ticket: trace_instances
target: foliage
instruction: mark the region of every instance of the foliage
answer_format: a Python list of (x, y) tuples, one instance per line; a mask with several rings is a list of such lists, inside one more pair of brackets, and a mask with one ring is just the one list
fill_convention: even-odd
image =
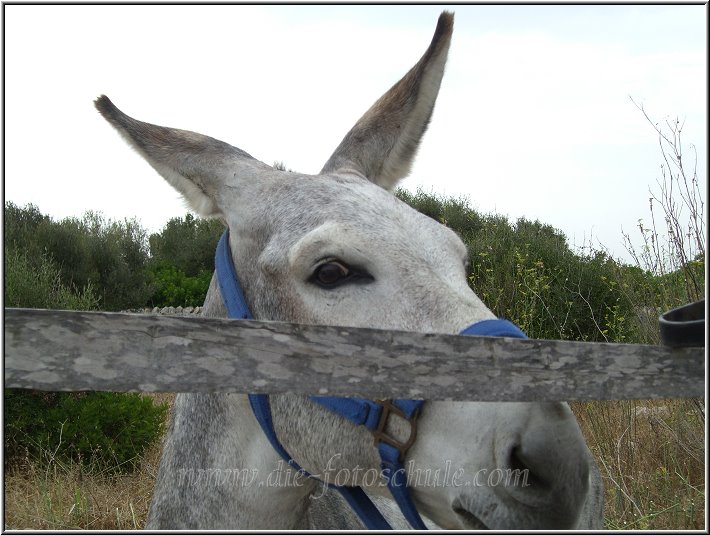
[(62, 286), (70, 288), (90, 288), (99, 299), (102, 310), (119, 310), (143, 305), (152, 291), (147, 270), (148, 252), (145, 232), (135, 219), (122, 222), (107, 221), (99, 214), (87, 211), (81, 219), (72, 217), (56, 222), (47, 216), (43, 216), (35, 206), (18, 207), (11, 202), (5, 204), (5, 254), (19, 251), (33, 271), (41, 272), (43, 263), (51, 261), (59, 271), (59, 279)]
[[(6, 268), (11, 277), (28, 270), (36, 279), (21, 277), (13, 279), (12, 288), (23, 296), (10, 295), (8, 306), (15, 306), (18, 299), (31, 303), (25, 306), (37, 307), (43, 293), (53, 296), (47, 307), (80, 309), (99, 308), (110, 311), (155, 306), (197, 306), (203, 304), (214, 267), (214, 253), (218, 239), (224, 229), (221, 221), (198, 219), (187, 213), (185, 218), (172, 218), (160, 232), (149, 236), (136, 220), (113, 221), (93, 212), (86, 212), (81, 219), (72, 217), (57, 221), (45, 216), (32, 204), (22, 207), (8, 201), (5, 206), (5, 240)], [(66, 289), (83, 288), (74, 294), (84, 299), (84, 303), (71, 304)]]
[(88, 310), (97, 309), (99, 301), (92, 287), (90, 282), (81, 290), (62, 284), (60, 271), (48, 255), (43, 254), (33, 263), (28, 260), (26, 253), (16, 250), (11, 250), (5, 252), (5, 306), (12, 307)]
[[(44, 392), (7, 389), (4, 393), (5, 464), (12, 463), (27, 456), (41, 461), (48, 452), (54, 458), (94, 463), (107, 469), (122, 471), (127, 470), (143, 451), (154, 442), (161, 432), (167, 407), (155, 407), (150, 399), (138, 395), (97, 392), (82, 393)], [(47, 251), (30, 242), (27, 249), (38, 252), (38, 256), (30, 260), (28, 252), (18, 247), (19, 237), (24, 233), (28, 237), (43, 226), (47, 236), (60, 237), (62, 229), (72, 229), (73, 222), (65, 226), (51, 227), (51, 220), (42, 216), (31, 206), (24, 211), (13, 206), (9, 208), (17, 213), (11, 215), (10, 235), (13, 239), (5, 241), (5, 305), (12, 307), (88, 310), (98, 308), (99, 303), (90, 278), (83, 289), (78, 290), (75, 284), (63, 282), (61, 270)], [(93, 234), (74, 235), (90, 239), (100, 236), (100, 231)], [(94, 219), (97, 226), (102, 227), (101, 219)], [(132, 250), (124, 244), (124, 253)]]
[(27, 455), (35, 461), (43, 462), (43, 454), (51, 453), (51, 457), (67, 462), (74, 461), (93, 464), (104, 470), (123, 472), (131, 469), (140, 456), (162, 433), (168, 405), (154, 405), (151, 399), (137, 394), (122, 394), (107, 392), (94, 392), (78, 393), (23, 391), (9, 389), (4, 392), (5, 412), (5, 463), (13, 463)]
[(151, 305), (160, 307), (167, 306), (201, 306), (205, 299), (212, 276), (212, 272), (205, 270), (200, 271), (197, 276), (189, 276), (165, 260), (154, 264), (153, 271), (155, 292), (151, 298)]
[(415, 195), (398, 189), (397, 196), (421, 212), (450, 227), (461, 236), (469, 250), (469, 282), (474, 291), (497, 316), (506, 318), (518, 324), (532, 338), (601, 341), (625, 341), (631, 334), (631, 326), (626, 320), (632, 311), (632, 305), (616, 280), (620, 265), (602, 251), (581, 255), (571, 250), (564, 235), (560, 231), (538, 221), (530, 221), (522, 218), (513, 224), (500, 215), (480, 215), (469, 207), (465, 199), (442, 198), (419, 190)]
[(154, 290), (150, 300), (150, 306), (200, 306), (204, 301), (214, 269), (214, 256), (217, 243), (224, 230), (224, 224), (218, 220), (197, 219), (189, 213), (183, 218), (171, 218), (160, 233), (152, 234), (149, 239), (151, 255), (150, 266)]
[[(466, 243), (470, 243), (480, 238), (481, 231), (487, 226), (491, 224), (487, 219), (480, 215), (470, 207), (466, 198), (449, 198), (427, 193), (420, 189), (414, 195), (403, 189), (397, 189), (395, 194), (398, 198), (429, 217), (448, 226), (457, 232)], [(502, 218), (500, 221), (505, 222)]]
[(10, 244), (15, 248), (31, 248), (30, 253), (41, 252), (41, 247), (36, 251), (34, 250), (37, 246), (35, 238), (39, 227), (50, 222), (49, 216), (43, 215), (35, 205), (29, 204), (22, 209), (10, 201), (5, 204), (4, 218), (5, 248)]
[(154, 270), (158, 270), (169, 264), (188, 277), (200, 277), (205, 272), (213, 273), (214, 269), (214, 256), (217, 243), (224, 230), (224, 225), (220, 220), (196, 218), (187, 212), (184, 218), (173, 218), (168, 221), (160, 233), (152, 234), (149, 239), (151, 258), (154, 264)]

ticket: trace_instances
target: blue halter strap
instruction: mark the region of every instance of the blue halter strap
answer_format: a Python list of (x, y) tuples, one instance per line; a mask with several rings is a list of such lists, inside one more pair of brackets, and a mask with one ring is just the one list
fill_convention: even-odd
[[(363, 425), (371, 431), (381, 459), (381, 474), (387, 483), (388, 488), (404, 516), (414, 529), (427, 529), (417, 510), (408, 487), (404, 464), (405, 454), (416, 438), (416, 419), (424, 401), (403, 399), (371, 401), (366, 399), (323, 396), (311, 396), (310, 399), (357, 425)], [(227, 228), (219, 241), (215, 258), (215, 264), (219, 286), (229, 319), (253, 319), (248, 306), (233, 263), (229, 242), (229, 232)], [(392, 528), (361, 487), (342, 486), (325, 482), (329, 487), (338, 491), (350, 505), (367, 529), (388, 530)], [(249, 401), (255, 416), (271, 445), (292, 468), (309, 477), (313, 477), (300, 467), (278, 440), (273, 425), (268, 394), (249, 394)], [(501, 336), (526, 338), (525, 334), (514, 324), (506, 320), (492, 319), (475, 323), (463, 330), (460, 335)], [(394, 414), (408, 421), (410, 425), (410, 437), (403, 443), (385, 433), (386, 422), (390, 414)]]

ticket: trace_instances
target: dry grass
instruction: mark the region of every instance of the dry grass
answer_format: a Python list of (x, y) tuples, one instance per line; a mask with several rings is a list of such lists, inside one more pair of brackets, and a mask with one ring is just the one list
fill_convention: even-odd
[(705, 438), (704, 405), (701, 400), (680, 400), (576, 402), (572, 405), (588, 444), (595, 457), (605, 483), (605, 527), (613, 529), (705, 529)]
[[(695, 400), (669, 400), (665, 401), (614, 401), (573, 403), (572, 407), (604, 478), (606, 490), (606, 527), (613, 529), (704, 529), (705, 476), (704, 406)], [(161, 444), (157, 444), (146, 453), (139, 469), (128, 475), (108, 477), (77, 465), (64, 466), (55, 461), (42, 471), (30, 462), (5, 474), (5, 525), (9, 529), (140, 529), (144, 527), (160, 457)], [(174, 394), (153, 395), (157, 402), (168, 401), (172, 407)]]
[[(139, 466), (133, 473), (122, 475), (107, 475), (90, 466), (86, 467), (78, 463), (65, 464), (52, 457), (50, 452), (46, 453), (48, 462), (42, 466), (28, 459), (20, 466), (12, 467), (5, 475), (5, 529), (89, 529), (93, 530), (114, 529), (143, 529), (151, 499), (162, 447), (162, 440), (146, 451)], [(168, 401), (172, 409), (173, 393), (149, 395), (158, 403)]]

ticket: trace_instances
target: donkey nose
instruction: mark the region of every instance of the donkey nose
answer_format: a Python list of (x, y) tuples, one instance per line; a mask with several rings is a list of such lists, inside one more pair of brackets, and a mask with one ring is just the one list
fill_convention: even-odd
[(585, 447), (576, 420), (566, 404), (552, 403), (539, 406), (539, 410), (533, 411), (520, 434), (503, 447), (499, 459), (511, 475), (505, 488), (506, 492), (517, 501), (532, 508), (558, 509), (563, 516), (574, 515), (581, 506), (588, 491), (589, 469)]
[(554, 451), (550, 451), (548, 447), (540, 448), (543, 443), (528, 435), (521, 444), (517, 444), (510, 449), (507, 466), (511, 471), (511, 476), (507, 479), (513, 483), (506, 487), (506, 491), (519, 502), (532, 507), (547, 507), (557, 499), (558, 495), (566, 491), (574, 491), (582, 495), (586, 494), (586, 487), (589, 475), (589, 466), (583, 455), (573, 457)]

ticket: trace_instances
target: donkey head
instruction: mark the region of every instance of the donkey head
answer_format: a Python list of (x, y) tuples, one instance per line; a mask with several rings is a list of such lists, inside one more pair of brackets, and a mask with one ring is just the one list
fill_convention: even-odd
[[(148, 124), (126, 116), (103, 95), (95, 103), (100, 112), (202, 217), (220, 217), (230, 230), (230, 250), (252, 313), (256, 319), (331, 325), (357, 326), (454, 334), (473, 322), (495, 317), (466, 284), (467, 249), (454, 232), (399, 201), (390, 191), (407, 174), (430, 119), (444, 70), (453, 28), (453, 14), (442, 13), (431, 44), (419, 62), (363, 115), (338, 147), (317, 176), (280, 171), (223, 142), (196, 133)], [(419, 416), (417, 440), (407, 454), (408, 466), (421, 471), (461, 471), (457, 484), (440, 485), (412, 480), (414, 498), (420, 511), (444, 527), (567, 528), (576, 526), (589, 488), (588, 452), (574, 418), (566, 404), (427, 402)], [(386, 493), (382, 486), (361, 479), (368, 467), (380, 468), (370, 434), (304, 398), (291, 395), (271, 396), (276, 432), (293, 458), (310, 473), (322, 474), (349, 467), (344, 484), (370, 485), (372, 493)], [(527, 483), (505, 485), (488, 477), (496, 470), (528, 470)], [(393, 422), (392, 434), (407, 433)]]

